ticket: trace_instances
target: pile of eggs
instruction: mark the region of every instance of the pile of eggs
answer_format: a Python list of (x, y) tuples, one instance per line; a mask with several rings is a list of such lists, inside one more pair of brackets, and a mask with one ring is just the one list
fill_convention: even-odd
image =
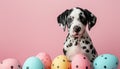
[(105, 54), (99, 55), (94, 61), (92, 65), (90, 62), (85, 55), (81, 54), (78, 54), (73, 57), (72, 61), (71, 63), (65, 55), (60, 55), (54, 58), (54, 60), (52, 61), (50, 56), (46, 53), (42, 52), (40, 53), (36, 56), (32, 56), (26, 59), (23, 65), (23, 66), (20, 64), (18, 60), (12, 58), (6, 59), (1, 62), (0, 63), (0, 69), (118, 69), (118, 67), (119, 61), (117, 57), (111, 54)]

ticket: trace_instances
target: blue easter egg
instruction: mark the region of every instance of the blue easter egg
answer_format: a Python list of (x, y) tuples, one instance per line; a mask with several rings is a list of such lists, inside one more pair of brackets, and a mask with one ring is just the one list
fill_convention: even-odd
[(119, 61), (117, 57), (111, 54), (104, 54), (99, 56), (94, 60), (93, 67), (94, 65), (94, 69), (117, 69), (118, 67), (118, 65)]
[(35, 57), (30, 57), (24, 62), (23, 67), (23, 69), (44, 69), (44, 66), (42, 62), (39, 58)]

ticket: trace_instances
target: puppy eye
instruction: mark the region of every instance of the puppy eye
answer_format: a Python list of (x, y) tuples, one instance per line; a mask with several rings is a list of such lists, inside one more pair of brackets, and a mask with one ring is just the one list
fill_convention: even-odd
[(87, 22), (86, 18), (81, 15), (80, 14), (79, 19), (85, 26)]
[(67, 19), (67, 23), (71, 23), (73, 21), (74, 17), (70, 17)]

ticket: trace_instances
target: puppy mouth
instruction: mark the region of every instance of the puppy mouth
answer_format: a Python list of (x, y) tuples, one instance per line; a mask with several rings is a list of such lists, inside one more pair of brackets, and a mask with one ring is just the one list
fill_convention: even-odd
[(77, 33), (73, 33), (73, 35), (71, 36), (76, 37), (80, 37), (81, 34)]
[(85, 30), (82, 32), (75, 32), (75, 31), (71, 33), (72, 38), (73, 37), (76, 37), (81, 38), (85, 32)]

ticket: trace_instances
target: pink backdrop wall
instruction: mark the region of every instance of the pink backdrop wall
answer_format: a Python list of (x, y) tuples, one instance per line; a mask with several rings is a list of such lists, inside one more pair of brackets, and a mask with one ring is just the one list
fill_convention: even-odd
[(69, 8), (76, 7), (76, 6), (89, 9), (92, 12), (96, 15), (98, 19), (96, 24), (95, 26), (89, 33), (97, 50), (99, 54), (107, 53), (111, 53), (119, 57), (120, 60), (120, 6), (120, 1), (118, 0), (93, 0), (95, 1), (87, 0), (0, 0), (0, 60), (2, 60), (6, 58), (11, 57), (19, 59), (19, 60), (22, 64), (26, 58), (30, 56), (35, 55), (42, 51), (45, 52), (49, 53), (52, 58), (53, 58), (58, 55), (62, 54), (63, 43), (66, 37), (67, 32), (63, 32), (63, 30), (58, 26), (57, 21), (56, 19), (58, 15), (66, 9)]

